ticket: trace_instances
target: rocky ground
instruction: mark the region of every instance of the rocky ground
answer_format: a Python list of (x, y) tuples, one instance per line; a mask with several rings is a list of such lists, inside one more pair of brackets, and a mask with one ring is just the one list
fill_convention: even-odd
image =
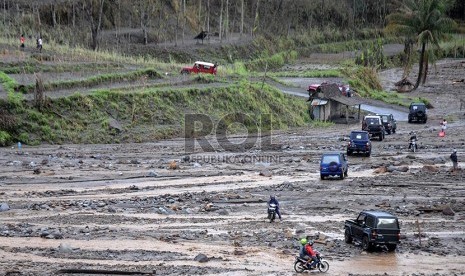
[[(294, 129), (272, 133), (272, 144), (243, 151), (243, 146), (221, 148), (222, 142), (211, 137), (210, 141), (217, 145), (214, 152), (185, 153), (185, 141), (179, 139), (140, 144), (96, 145), (73, 145), (0, 148), (0, 275), (7, 275), (138, 275), (294, 275), (293, 262), (299, 248), (298, 239), (312, 234), (317, 241), (315, 246), (330, 263), (329, 275), (462, 275), (465, 270), (465, 205), (464, 170), (452, 171), (449, 156), (453, 148), (458, 149), (459, 165), (463, 167), (465, 135), (464, 110), (460, 110), (459, 98), (465, 87), (464, 82), (456, 82), (465, 70), (461, 61), (449, 61), (438, 64), (438, 71), (430, 76), (427, 85), (414, 93), (430, 99), (435, 108), (429, 110), (429, 121), (425, 124), (398, 123), (398, 131), (381, 142), (374, 140), (372, 157), (349, 156), (349, 177), (343, 180), (320, 180), (318, 169), (321, 152), (332, 150), (345, 151), (349, 130), (360, 129), (360, 124), (338, 125), (324, 129)], [(397, 215), (401, 221), (402, 242), (395, 252), (387, 253), (382, 250), (366, 253), (357, 245), (345, 244), (343, 238), (343, 220), (354, 218), (363, 209), (382, 209)], [(269, 223), (266, 218), (266, 201), (270, 194), (275, 194), (282, 204), (283, 221)], [(420, 147), (417, 153), (407, 152), (407, 140), (412, 129), (418, 133)], [(399, 70), (380, 73), (386, 87), (398, 80)], [(446, 138), (438, 138), (439, 124), (446, 115), (449, 121)], [(244, 136), (229, 137), (235, 143), (243, 143)]]

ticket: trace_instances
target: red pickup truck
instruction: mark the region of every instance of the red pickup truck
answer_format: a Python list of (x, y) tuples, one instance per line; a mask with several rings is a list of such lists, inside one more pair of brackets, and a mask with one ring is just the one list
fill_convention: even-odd
[(192, 67), (183, 67), (181, 71), (181, 74), (201, 73), (204, 73), (216, 75), (217, 71), (217, 65), (212, 63), (200, 61), (196, 61)]

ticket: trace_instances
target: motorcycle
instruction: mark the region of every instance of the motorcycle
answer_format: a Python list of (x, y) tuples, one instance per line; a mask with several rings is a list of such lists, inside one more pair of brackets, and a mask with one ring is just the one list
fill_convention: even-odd
[(276, 217), (276, 208), (277, 208), (276, 204), (269, 204), (268, 209), (268, 218), (270, 221), (271, 224), (275, 219)]
[(415, 153), (417, 149), (416, 139), (410, 139), (409, 145), (409, 149), (413, 152)]
[[(294, 263), (294, 270), (298, 273), (302, 273), (305, 271), (309, 271), (317, 269), (321, 272), (327, 272), (329, 269), (329, 264), (327, 261), (323, 260), (323, 256), (319, 253), (316, 254), (317, 259), (317, 263), (310, 267), (306, 264), (307, 260), (304, 259), (299, 256), (296, 256), (296, 259)], [(308, 264), (311, 262), (310, 260)]]

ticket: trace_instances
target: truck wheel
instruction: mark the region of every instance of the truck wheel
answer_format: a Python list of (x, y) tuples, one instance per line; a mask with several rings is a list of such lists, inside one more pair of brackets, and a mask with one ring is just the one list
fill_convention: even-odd
[(384, 136), (383, 138), (384, 134), (380, 134), (379, 137), (379, 141), (383, 141), (383, 140)]
[(394, 133), (396, 133), (396, 128), (393, 128), (392, 133), (396, 134)]
[(344, 174), (345, 177), (349, 176), (348, 175), (348, 168), (347, 168)]
[(352, 238), (350, 234), (350, 232), (347, 228), (345, 231), (345, 237), (344, 235), (345, 239), (345, 242), (348, 244), (352, 243)]
[(341, 172), (340, 177), (341, 180), (345, 179), (344, 178), (344, 172), (345, 171)]
[(369, 251), (371, 250), (371, 246), (369, 240), (367, 236), (364, 236), (362, 242), (362, 249), (365, 251)]
[(388, 251), (395, 251), (395, 250), (397, 246), (397, 244), (389, 244), (387, 245)]

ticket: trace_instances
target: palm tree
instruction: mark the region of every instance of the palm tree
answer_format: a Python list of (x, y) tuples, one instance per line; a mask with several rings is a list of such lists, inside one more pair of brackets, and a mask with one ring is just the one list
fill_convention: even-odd
[(420, 47), (419, 71), (417, 80), (414, 86), (415, 90), (420, 84), (424, 84), (426, 80), (428, 68), (428, 62), (435, 59), (434, 50), (439, 48), (439, 43), (455, 25), (454, 21), (446, 16), (445, 13), (452, 4), (452, 0), (405, 0), (399, 3), (399, 10), (391, 14), (387, 17), (388, 23), (386, 30), (406, 37), (406, 41), (413, 39)]

